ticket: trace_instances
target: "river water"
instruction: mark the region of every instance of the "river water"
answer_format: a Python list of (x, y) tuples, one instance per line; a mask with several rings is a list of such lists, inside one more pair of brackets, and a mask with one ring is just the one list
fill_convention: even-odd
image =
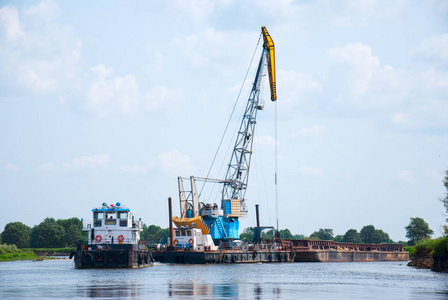
[(212, 265), (191, 265), (157, 264), (149, 268), (138, 269), (80, 270), (74, 269), (72, 260), (48, 260), (39, 262), (27, 261), (5, 262), (0, 263), (0, 299), (83, 299), (87, 298), (120, 299), (265, 299), (432, 299), (448, 299), (448, 274), (437, 273), (427, 270), (419, 270), (406, 266), (406, 262), (321, 263), (248, 264)]

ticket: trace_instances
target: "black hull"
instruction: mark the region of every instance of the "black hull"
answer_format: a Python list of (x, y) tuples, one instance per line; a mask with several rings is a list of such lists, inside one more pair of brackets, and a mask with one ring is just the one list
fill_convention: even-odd
[(107, 245), (102, 247), (94, 246), (90, 247), (86, 246), (81, 246), (76, 250), (74, 250), (71, 254), (74, 258), (75, 268), (80, 269), (96, 269), (119, 268), (144, 268), (152, 265), (154, 260), (153, 259), (151, 251), (144, 249), (139, 249), (138, 245)]
[(218, 251), (188, 251), (166, 250), (167, 251), (154, 252), (153, 255), (155, 261), (163, 263), (194, 264), (214, 264), (219, 263), (219, 264), (242, 263), (267, 263), (290, 262), (294, 261), (293, 253), (286, 251), (246, 251), (242, 250)]

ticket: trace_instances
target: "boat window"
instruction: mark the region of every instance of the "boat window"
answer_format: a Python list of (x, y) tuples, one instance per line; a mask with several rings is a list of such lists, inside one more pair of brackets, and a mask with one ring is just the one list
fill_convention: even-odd
[(102, 212), (94, 212), (94, 227), (101, 227), (102, 225), (102, 220), (104, 217), (104, 213)]
[(115, 212), (113, 213), (106, 213), (105, 224), (106, 225), (116, 225), (116, 216)]
[(191, 236), (191, 230), (188, 230), (187, 232), (187, 236)]
[(175, 231), (175, 235), (178, 236), (180, 236), (180, 234), (181, 236), (180, 231)]
[(122, 227), (127, 227), (128, 225), (128, 213), (126, 212), (118, 212), (119, 226)]
[(105, 218), (104, 217), (104, 213), (102, 212), (94, 212), (94, 219), (96, 220)]
[(182, 236), (185, 236), (186, 235), (185, 231), (182, 231)]

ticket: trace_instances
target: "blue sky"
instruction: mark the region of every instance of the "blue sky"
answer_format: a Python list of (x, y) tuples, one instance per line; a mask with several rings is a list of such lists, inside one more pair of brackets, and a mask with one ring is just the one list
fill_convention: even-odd
[[(405, 240), (405, 228), (411, 217), (423, 217), (438, 236), (445, 217), (439, 198), (444, 196), (443, 175), (448, 166), (448, 7), (447, 1), (243, 1), (223, 0), (219, 1), (108, 1), (85, 2), (53, 1), (1, 1), (0, 6), (0, 197), (3, 208), (0, 213), (0, 227), (17, 220), (33, 227), (49, 216), (56, 218), (90, 218), (90, 209), (103, 203), (121, 202), (136, 212), (145, 223), (168, 227), (167, 196), (173, 197), (178, 215), (177, 176), (206, 176), (258, 41), (261, 26), (267, 27), (276, 44), (278, 102), (279, 226), (307, 236), (320, 228), (333, 228), (336, 235), (371, 224), (389, 234), (393, 240)], [(241, 221), (241, 227), (254, 226), (254, 204), (260, 203), (263, 225), (275, 224), (274, 161), (274, 106), (266, 95), (265, 109), (258, 114), (257, 134), (247, 195), (250, 210), (248, 218)], [(234, 118), (210, 177), (222, 178), (238, 120)], [(243, 109), (254, 73), (253, 65), (237, 106), (237, 113)], [(219, 189), (206, 186), (202, 200), (219, 203)]]

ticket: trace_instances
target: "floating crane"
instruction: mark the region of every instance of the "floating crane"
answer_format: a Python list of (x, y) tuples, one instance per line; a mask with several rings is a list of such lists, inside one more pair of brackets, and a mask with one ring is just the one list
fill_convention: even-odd
[[(173, 217), (173, 220), (177, 227), (195, 227), (201, 229), (203, 234), (210, 234), (215, 244), (219, 244), (221, 241), (239, 239), (239, 218), (246, 217), (248, 212), (245, 197), (247, 187), (252, 151), (254, 133), (256, 122), (257, 112), (265, 107), (260, 95), (266, 67), (269, 75), (271, 101), (277, 101), (275, 63), (275, 49), (273, 40), (264, 25), (261, 29), (263, 38), (263, 48), (255, 77), (238, 132), (231, 158), (224, 180), (219, 180), (190, 176), (191, 191), (185, 191), (183, 181), (189, 178), (178, 177), (181, 218)], [(216, 204), (206, 204), (200, 203), (196, 187), (196, 180), (212, 181), (223, 184), (221, 207)]]

